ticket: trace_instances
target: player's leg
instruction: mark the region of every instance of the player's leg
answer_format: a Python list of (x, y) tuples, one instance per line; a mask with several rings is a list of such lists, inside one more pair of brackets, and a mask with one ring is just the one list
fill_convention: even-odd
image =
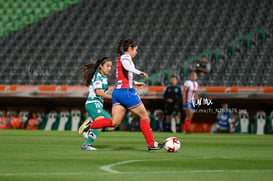
[(140, 128), (145, 138), (146, 142), (148, 146), (153, 147), (154, 145), (154, 140), (152, 130), (150, 127), (149, 121), (148, 114), (143, 104), (142, 104), (130, 110), (138, 116), (140, 117)]
[(114, 127), (118, 127), (122, 122), (126, 114), (127, 110), (124, 106), (118, 105), (116, 105), (112, 107), (112, 116), (113, 114), (112, 122), (112, 126)]
[(183, 130), (184, 133), (188, 133), (188, 132), (191, 122), (194, 112), (193, 113), (194, 108), (193, 104), (188, 102), (187, 102), (183, 105), (183, 109), (185, 110), (186, 117), (184, 121)]
[(82, 133), (83, 135), (88, 131), (91, 124), (91, 121), (88, 117), (81, 125), (79, 128), (78, 132), (81, 136)]
[[(99, 103), (88, 103), (90, 104), (85, 104), (85, 109), (88, 114), (91, 118), (93, 120), (94, 120), (100, 116), (103, 116), (103, 112), (102, 114), (103, 109), (103, 105), (102, 105)], [(79, 134), (84, 134), (88, 132), (86, 131), (88, 131), (91, 124), (91, 120), (87, 118), (82, 124), (79, 128)]]
[(179, 124), (179, 114), (178, 116), (180, 108), (180, 107), (178, 103), (174, 103), (173, 110), (173, 114), (176, 124)]
[[(86, 134), (87, 138), (84, 144), (83, 145), (84, 148), (91, 146), (90, 151), (91, 150), (96, 150), (96, 148), (92, 147), (91, 145), (98, 137), (100, 135), (101, 129), (89, 129)], [(95, 120), (101, 119), (105, 117), (103, 116), (98, 116)], [(110, 115), (109, 116), (110, 118)]]
[(140, 122), (140, 128), (145, 138), (146, 142), (148, 146), (148, 151), (161, 149), (164, 145), (164, 143), (159, 143), (154, 141), (153, 133), (151, 128), (150, 126), (148, 114), (146, 110), (144, 105), (142, 104), (130, 110), (134, 113), (139, 116), (141, 121)]
[[(171, 124), (175, 124), (175, 131), (178, 132), (179, 132), (179, 126), (180, 122), (179, 121), (179, 117), (177, 113), (176, 115), (175, 111), (173, 116), (174, 118), (174, 123)], [(173, 129), (172, 131), (174, 131)]]
[(140, 117), (140, 128), (145, 138), (146, 142), (148, 146), (148, 151), (152, 150), (156, 150), (160, 149), (164, 146), (164, 142), (163, 144), (159, 144), (159, 143), (154, 141), (152, 129), (151, 129), (149, 121), (149, 117), (145, 107), (142, 102), (135, 89), (128, 89), (125, 95), (126, 97), (127, 95), (126, 99), (123, 99), (121, 103), (123, 105), (129, 109), (135, 114)]
[(119, 90), (115, 89), (112, 94), (112, 105), (113, 105), (112, 109), (112, 113), (113, 119), (104, 118), (102, 119), (97, 120), (93, 122), (92, 123), (90, 127), (92, 129), (97, 129), (107, 127), (115, 127), (119, 126), (123, 119), (126, 113), (126, 108), (120, 104), (122, 103), (118, 102), (123, 99), (127, 99), (124, 96), (126, 92), (127, 91), (121, 90)]
[(174, 103), (173, 115), (175, 122), (175, 127), (177, 133), (179, 130), (180, 121), (179, 116), (180, 107), (179, 103)]
[[(90, 151), (92, 150), (96, 150), (97, 149), (93, 147), (92, 148), (91, 143), (95, 141), (99, 135), (101, 130), (99, 129), (88, 129), (88, 128), (91, 123), (91, 121), (86, 120), (81, 126), (80, 128), (81, 128), (84, 130), (87, 129), (86, 133), (86, 140), (84, 144), (82, 145), (82, 149)], [(89, 103), (91, 104), (86, 104), (85, 108), (91, 118), (95, 121), (106, 117), (111, 118), (111, 116), (104, 110), (102, 105), (97, 103)], [(85, 128), (82, 128), (83, 126)], [(80, 129), (79, 130), (80, 133)]]
[(184, 133), (188, 133), (190, 126), (193, 115), (193, 113), (191, 109), (185, 109), (186, 117), (184, 121), (184, 125), (183, 130)]
[(106, 127), (118, 127), (121, 123), (122, 122), (124, 117), (126, 113), (126, 108), (120, 105), (114, 105), (112, 108), (112, 113), (113, 117), (112, 119), (108, 118), (104, 118), (93, 121), (90, 127), (90, 129), (98, 129)]

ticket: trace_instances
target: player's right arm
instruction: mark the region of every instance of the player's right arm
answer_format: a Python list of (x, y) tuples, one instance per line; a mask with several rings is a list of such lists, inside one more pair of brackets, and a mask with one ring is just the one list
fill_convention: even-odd
[(183, 106), (186, 102), (186, 93), (188, 92), (189, 86), (189, 81), (186, 81), (183, 86), (183, 97), (182, 95), (183, 101)]
[(186, 102), (186, 94), (188, 87), (184, 86), (183, 87), (183, 97), (182, 95), (183, 102), (183, 106)]
[(101, 89), (96, 89), (96, 91), (95, 91), (97, 96), (99, 96), (107, 99), (111, 99), (111, 95), (106, 93)]

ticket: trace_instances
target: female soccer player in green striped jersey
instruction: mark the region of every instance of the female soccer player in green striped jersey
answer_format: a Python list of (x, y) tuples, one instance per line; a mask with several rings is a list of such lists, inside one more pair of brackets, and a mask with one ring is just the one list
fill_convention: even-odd
[[(111, 99), (111, 95), (107, 93), (108, 85), (107, 76), (110, 72), (112, 67), (112, 62), (108, 57), (104, 57), (97, 60), (92, 63), (81, 66), (81, 71), (83, 75), (84, 80), (84, 84), (89, 87), (89, 92), (88, 97), (85, 104), (85, 108), (92, 120), (95, 120), (103, 118), (107, 118), (112, 119), (108, 112), (103, 109), (104, 98)], [(84, 130), (85, 127), (82, 125), (86, 125), (87, 123), (83, 123), (79, 130), (79, 134), (83, 134), (85, 132), (87, 138), (85, 142), (82, 146), (82, 149), (90, 151), (92, 150), (96, 150), (96, 148), (92, 147), (91, 144), (99, 135), (101, 130), (97, 129)], [(87, 119), (85, 122), (91, 124), (90, 120)]]

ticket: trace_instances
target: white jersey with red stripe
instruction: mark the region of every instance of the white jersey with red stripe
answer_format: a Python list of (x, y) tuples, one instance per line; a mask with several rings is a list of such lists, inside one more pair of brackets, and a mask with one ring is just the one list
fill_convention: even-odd
[(135, 66), (130, 55), (126, 54), (123, 54), (119, 57), (118, 58), (116, 70), (116, 89), (125, 88), (133, 88), (134, 84), (134, 73), (139, 74), (140, 74), (140, 71), (136, 69), (135, 70)]
[(189, 102), (194, 104), (195, 95), (198, 89), (198, 84), (195, 80), (194, 82), (190, 80), (187, 80), (186, 82), (185, 80), (184, 87), (186, 87), (185, 94), (185, 102)]

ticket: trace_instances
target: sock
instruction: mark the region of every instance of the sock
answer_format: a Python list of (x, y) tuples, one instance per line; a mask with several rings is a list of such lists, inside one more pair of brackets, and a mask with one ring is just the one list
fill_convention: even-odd
[(191, 123), (191, 120), (185, 118), (184, 123), (184, 127), (183, 131), (188, 131)]
[(90, 129), (88, 134), (88, 138), (86, 140), (84, 144), (85, 145), (92, 144), (90, 143), (94, 142), (95, 139), (99, 136), (100, 132), (100, 130), (98, 129)]
[(112, 121), (111, 119), (107, 118), (104, 118), (100, 119), (93, 121), (90, 127), (90, 129), (98, 129), (106, 127), (111, 127), (113, 126)]
[(184, 123), (183, 131), (187, 131), (188, 129), (188, 119), (185, 118)]
[(152, 130), (150, 126), (149, 121), (148, 119), (143, 119), (145, 120), (141, 120), (140, 123), (140, 128), (145, 138), (146, 142), (148, 146), (153, 147), (154, 145), (154, 140)]

